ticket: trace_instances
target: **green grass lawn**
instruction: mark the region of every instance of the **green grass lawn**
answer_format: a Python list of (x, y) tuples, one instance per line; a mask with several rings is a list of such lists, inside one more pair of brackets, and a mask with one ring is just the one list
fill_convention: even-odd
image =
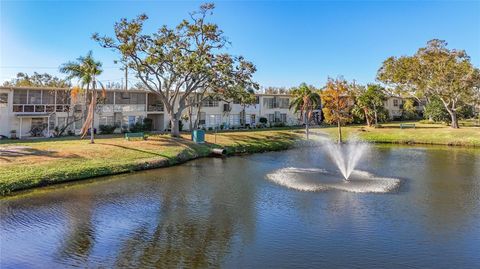
[(213, 147), (226, 147), (228, 154), (241, 153), (250, 153), (271, 150), (281, 150), (292, 146), (302, 136), (290, 131), (274, 130), (276, 131), (242, 132), (233, 132), (217, 134), (215, 143), (215, 134), (207, 134), (206, 139), (208, 143), (200, 145), (188, 141), (189, 135), (184, 134), (184, 139), (175, 139), (165, 135), (150, 136), (147, 140), (135, 140), (127, 141), (121, 136), (99, 136), (93, 145), (87, 140), (80, 140), (76, 137), (52, 139), (4, 141), (0, 145), (0, 194), (5, 194), (17, 190), (56, 183), (99, 176), (171, 165), (198, 157), (207, 156)]
[[(467, 146), (480, 147), (480, 127), (462, 127), (458, 129), (453, 129), (443, 124), (422, 124), (418, 122), (408, 122), (415, 123), (415, 128), (400, 129), (400, 122), (393, 122), (386, 124), (382, 124), (382, 128), (377, 128), (362, 126), (347, 126), (342, 128), (343, 137), (347, 138), (352, 136), (356, 136), (366, 141), (380, 143), (420, 144), (450, 145), (453, 146)], [(336, 127), (328, 127), (315, 129), (325, 132), (336, 138), (338, 132)]]
[[(154, 135), (145, 140), (137, 140), (127, 141), (120, 135), (98, 136), (95, 144), (89, 144), (89, 140), (81, 140), (77, 137), (66, 137), (50, 139), (26, 140), (8, 140), (0, 141), (0, 196), (13, 191), (68, 181), (145, 169), (168, 166), (198, 157), (208, 156), (214, 147), (226, 147), (228, 154), (251, 153), (291, 148), (299, 140), (303, 139), (303, 129), (295, 128), (274, 129), (268, 129), (244, 131), (223, 132), (215, 134), (209, 131), (206, 135), (206, 144), (200, 145), (189, 142), (190, 134), (184, 134), (182, 138), (175, 139), (165, 135)], [(345, 139), (354, 135), (366, 141), (381, 143), (413, 143), (464, 146), (480, 147), (480, 127), (465, 127), (458, 129), (452, 129), (444, 125), (436, 124), (421, 124), (416, 122), (416, 129), (399, 129), (399, 122), (386, 124), (382, 124), (382, 128), (377, 128), (361, 126), (352, 126), (342, 127)], [(336, 139), (337, 131), (336, 127), (313, 128), (313, 131), (327, 133)]]

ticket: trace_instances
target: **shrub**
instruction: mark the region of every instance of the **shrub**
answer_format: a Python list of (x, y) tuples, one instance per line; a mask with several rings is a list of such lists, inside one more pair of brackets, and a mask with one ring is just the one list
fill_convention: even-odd
[(130, 126), (129, 131), (132, 132), (143, 132), (144, 130), (144, 125), (143, 123), (138, 121), (134, 125)]
[(152, 131), (153, 129), (153, 120), (149, 118), (144, 118), (143, 120), (144, 130), (147, 131)]
[(268, 119), (264, 117), (260, 117), (259, 122), (263, 124), (267, 124), (268, 120)]
[(281, 122), (277, 122), (273, 124), (273, 127), (285, 127), (286, 126), (285, 123)]
[(101, 134), (113, 134), (114, 132), (117, 127), (118, 126), (112, 125), (100, 125), (99, 128)]
[(430, 102), (425, 106), (424, 114), (424, 118), (432, 120), (436, 122), (447, 122), (451, 119), (443, 104), (438, 98), (432, 98)]

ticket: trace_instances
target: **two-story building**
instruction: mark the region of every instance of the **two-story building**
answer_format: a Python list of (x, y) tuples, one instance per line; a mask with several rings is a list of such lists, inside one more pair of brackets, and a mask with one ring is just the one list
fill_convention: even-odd
[[(70, 89), (66, 88), (7, 87), (0, 87), (0, 135), (10, 137), (13, 130), (19, 138), (32, 136), (33, 130), (41, 130), (40, 136), (52, 136), (56, 128), (62, 128), (68, 124), (67, 130), (76, 134), (80, 132), (85, 116), (85, 101), (89, 99), (78, 95), (74, 103), (70, 95)], [(256, 104), (246, 106), (245, 109), (239, 104), (211, 99), (204, 100), (197, 116), (197, 109), (192, 109), (193, 113), (192, 117), (188, 117), (188, 109), (183, 112), (183, 127), (187, 131), (190, 125), (188, 121), (195, 121), (199, 116), (199, 126), (207, 128), (217, 128), (221, 126), (224, 128), (239, 127), (245, 123), (251, 126), (258, 124), (261, 117), (268, 118), (268, 124), (282, 123), (286, 125), (293, 125), (300, 124), (298, 117), (289, 107), (290, 96), (286, 95), (264, 94), (258, 94)], [(94, 126), (98, 129), (100, 125), (116, 125), (119, 131), (147, 118), (152, 120), (153, 131), (163, 131), (169, 128), (168, 116), (164, 113), (163, 105), (156, 94), (142, 90), (107, 90), (106, 96), (97, 106), (94, 119)]]
[[(47, 137), (52, 135), (56, 127), (61, 128), (69, 123), (68, 130), (78, 135), (83, 124), (85, 104), (85, 96), (79, 96), (77, 101), (73, 104), (70, 94), (70, 89), (62, 88), (0, 87), (0, 135), (11, 137), (12, 130), (20, 138), (32, 135), (32, 130), (41, 130), (41, 135)], [(158, 130), (164, 130), (165, 124), (163, 106), (154, 93), (143, 91), (108, 90), (105, 99), (97, 107), (94, 119), (94, 125), (96, 129), (101, 125), (107, 125), (128, 126), (146, 117), (152, 119), (153, 129)]]
[[(404, 112), (404, 110), (403, 106), (405, 102), (406, 98), (404, 98), (400, 96), (391, 95), (384, 101), (384, 105), (385, 109), (389, 112), (389, 115), (390, 119), (397, 119), (401, 118)], [(419, 103), (417, 100), (414, 100), (414, 107), (418, 114), (420, 115), (423, 113), (426, 102), (425, 100), (421, 100)]]

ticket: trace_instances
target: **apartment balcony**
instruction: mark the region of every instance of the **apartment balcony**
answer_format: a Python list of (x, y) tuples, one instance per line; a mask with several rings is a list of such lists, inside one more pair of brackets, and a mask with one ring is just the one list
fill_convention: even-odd
[(147, 111), (150, 112), (162, 112), (164, 111), (164, 107), (163, 104), (149, 104), (148, 107)]
[(13, 107), (13, 113), (45, 113), (64, 112), (68, 112), (70, 108), (70, 105), (66, 105), (42, 104), (14, 104)]

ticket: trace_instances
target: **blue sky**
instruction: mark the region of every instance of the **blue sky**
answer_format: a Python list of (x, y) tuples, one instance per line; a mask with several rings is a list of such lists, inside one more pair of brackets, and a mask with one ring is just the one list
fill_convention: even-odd
[[(450, 48), (466, 49), (476, 67), (480, 66), (480, 1), (304, 1), (300, 2), (276, 1), (214, 1), (217, 7), (211, 20), (219, 24), (233, 45), (227, 51), (235, 55), (242, 55), (256, 64), (258, 70), (254, 78), (263, 86), (295, 86), (303, 81), (320, 87), (329, 76), (334, 77), (341, 75), (350, 80), (355, 79), (361, 83), (374, 82), (377, 71), (383, 60), (390, 56), (411, 55), (429, 40), (435, 38), (447, 40)], [(146, 32), (151, 33), (163, 24), (174, 25), (198, 7), (202, 2), (183, 1), (179, 2), (149, 1), (9, 1), (1, 0), (0, 13), (0, 81), (12, 78), (18, 72), (47, 72), (58, 75), (58, 66), (92, 50), (96, 59), (103, 61), (105, 73), (99, 78), (105, 82), (112, 81), (120, 82), (123, 74), (113, 62), (118, 56), (109, 50), (101, 48), (90, 37), (93, 32), (112, 35), (114, 22), (123, 17), (132, 18), (141, 13), (151, 16), (146, 25)]]

